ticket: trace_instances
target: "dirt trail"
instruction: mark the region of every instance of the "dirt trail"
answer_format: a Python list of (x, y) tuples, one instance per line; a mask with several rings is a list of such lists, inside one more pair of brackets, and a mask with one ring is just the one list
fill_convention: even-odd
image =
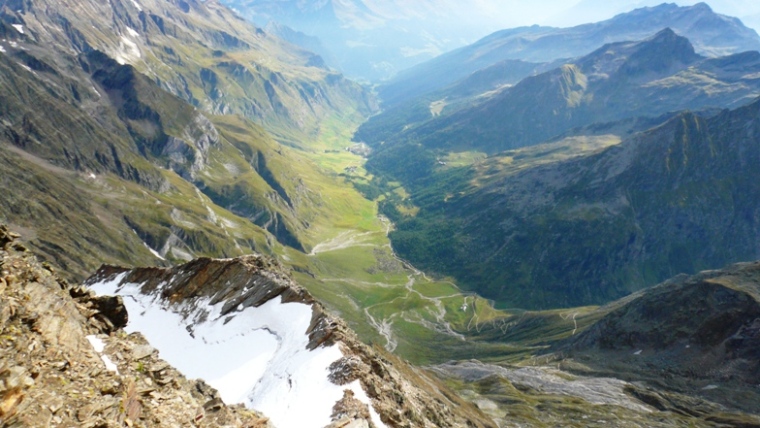
[[(386, 341), (386, 350), (393, 352), (399, 344), (393, 333), (393, 324), (395, 319), (399, 317), (408, 322), (417, 323), (440, 333), (448, 335), (464, 341), (465, 337), (461, 334), (456, 332), (445, 318), (447, 314), (443, 299), (457, 296), (457, 294), (440, 297), (428, 297), (415, 290), (414, 286), (419, 279), (429, 282), (434, 282), (423, 272), (417, 269), (408, 262), (397, 256), (390, 243), (385, 245), (390, 248), (392, 257), (408, 271), (407, 281), (404, 285), (407, 294), (388, 301), (369, 306), (363, 309), (368, 321)], [(384, 227), (384, 231), (361, 232), (356, 230), (349, 230), (342, 232), (335, 237), (315, 245), (309, 255), (315, 256), (321, 253), (356, 247), (371, 247), (376, 245), (367, 242), (367, 238), (378, 233), (383, 233), (386, 238), (394, 226), (385, 216), (378, 216)], [(425, 319), (421, 313), (417, 312), (409, 314), (394, 314), (386, 318), (378, 319), (372, 315), (371, 310), (386, 305), (393, 305), (396, 301), (409, 299), (412, 295), (433, 304), (425, 310), (435, 319), (435, 323)], [(374, 283), (346, 278), (332, 278), (324, 281), (335, 281), (364, 286), (393, 287), (396, 285), (382, 283)], [(446, 281), (444, 282), (456, 287), (454, 283)]]
[(343, 232), (336, 237), (318, 244), (314, 246), (309, 254), (311, 256), (315, 256), (322, 253), (339, 250), (347, 248), (364, 246), (369, 247), (375, 246), (372, 243), (363, 242), (367, 237), (379, 233), (377, 232), (361, 232), (353, 230)]

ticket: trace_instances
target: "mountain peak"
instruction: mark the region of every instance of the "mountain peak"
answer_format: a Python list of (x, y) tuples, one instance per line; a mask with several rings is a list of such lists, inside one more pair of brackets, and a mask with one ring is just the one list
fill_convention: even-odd
[(670, 28), (665, 28), (650, 38), (636, 44), (629, 55), (624, 67), (620, 69), (628, 74), (656, 73), (671, 72), (694, 62), (703, 57), (695, 53), (694, 47), (688, 39), (677, 34)]
[(707, 3), (701, 2), (692, 6), (691, 8), (695, 10), (703, 10), (709, 12), (713, 12), (713, 10)]
[(666, 27), (660, 31), (650, 38), (648, 39), (652, 41), (661, 40), (665, 40), (674, 39), (678, 37), (679, 37), (670, 27)]
[(636, 42), (620, 42), (607, 44), (587, 56), (580, 59), (578, 63), (587, 71), (591, 67), (596, 70), (605, 69), (607, 74), (614, 72), (630, 77), (636, 75), (671, 72), (693, 63), (703, 57), (696, 53), (694, 47), (688, 39), (679, 35), (671, 28), (666, 27), (647, 39)]
[(689, 39), (676, 33), (672, 28), (666, 27), (647, 39), (643, 40), (640, 44), (642, 47), (647, 46), (656, 46), (661, 50), (664, 44), (669, 48), (689, 55), (690, 56), (696, 56), (695, 50), (693, 45)]

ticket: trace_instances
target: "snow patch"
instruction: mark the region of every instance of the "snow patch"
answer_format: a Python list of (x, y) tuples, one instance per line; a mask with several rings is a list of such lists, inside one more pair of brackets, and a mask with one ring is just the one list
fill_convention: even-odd
[(637, 356), (642, 354), (642, 350), (639, 350), (635, 352), (634, 351), (633, 355), (637, 355)]
[(230, 404), (240, 402), (267, 415), (275, 426), (282, 428), (322, 427), (329, 424), (333, 405), (342, 398), (344, 389), (351, 389), (357, 398), (369, 406), (374, 424), (379, 427), (385, 427), (358, 381), (346, 386), (334, 385), (328, 378), (330, 365), (344, 356), (338, 346), (320, 347), (312, 351), (307, 350), (309, 339), (306, 333), (311, 323), (312, 306), (299, 303), (283, 303), (281, 298), (276, 298), (256, 308), (250, 307), (222, 316), (221, 309), (223, 304), (209, 305), (208, 300), (198, 299), (178, 305), (170, 305), (156, 297), (140, 294), (140, 284), (120, 284), (125, 274), (119, 274), (111, 280), (90, 285), (98, 294), (114, 294), (122, 296), (130, 316), (126, 332), (140, 331), (160, 353), (161, 357), (190, 378), (201, 378), (217, 389), (225, 402)]
[(114, 362), (106, 355), (103, 354), (105, 347), (105, 343), (101, 339), (93, 335), (89, 335), (85, 337), (89, 342), (93, 348), (99, 355), (105, 366), (107, 370), (111, 371), (118, 374), (119, 373), (118, 368)]
[(5, 48), (1, 45), (0, 46), (0, 53), (6, 53), (6, 52)]
[(120, 40), (120, 44), (118, 50), (114, 55), (114, 59), (119, 63), (123, 65), (137, 60), (137, 59), (141, 58), (141, 53), (136, 43), (124, 36), (121, 36)]
[(143, 10), (140, 4), (135, 0), (131, 0), (131, 2), (135, 7), (137, 10), (141, 12)]
[(150, 247), (147, 243), (143, 242), (143, 244), (153, 255), (161, 260), (166, 260), (162, 255), (155, 250)]
[(127, 27), (127, 33), (133, 37), (139, 37), (139, 33), (137, 31), (130, 27)]
[(90, 343), (95, 351), (99, 354), (103, 352), (105, 347), (105, 343), (99, 338), (93, 335), (89, 335), (85, 337)]
[(23, 25), (17, 24), (12, 24), (13, 27), (21, 34), (25, 34)]
[(107, 355), (101, 355), (101, 359), (104, 363), (106, 367), (106, 369), (113, 372), (118, 374), (119, 373), (118, 368), (113, 362)]
[(18, 63), (22, 68), (31, 73), (35, 75), (37, 75), (37, 73), (29, 67), (27, 65), (20, 63)]
[(371, 418), (371, 420), (376, 427), (381, 428), (388, 428), (382, 421), (379, 415), (376, 411), (371, 404), (371, 400), (361, 386), (360, 382), (356, 380), (349, 385), (350, 389), (354, 392), (356, 399), (368, 405)]

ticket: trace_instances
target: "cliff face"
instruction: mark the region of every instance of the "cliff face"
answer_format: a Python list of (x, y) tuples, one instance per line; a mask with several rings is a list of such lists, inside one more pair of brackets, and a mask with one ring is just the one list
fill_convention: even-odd
[(276, 263), (265, 257), (253, 255), (234, 259), (198, 259), (178, 267), (133, 269), (105, 266), (85, 282), (95, 291), (122, 295), (132, 316), (127, 331), (142, 331), (168, 361), (190, 376), (202, 377), (219, 390), (226, 402), (243, 402), (248, 406), (264, 412), (280, 428), (292, 426), (366, 426), (423, 427), (494, 426), (472, 405), (455, 398), (431, 377), (399, 360), (361, 343), (343, 321), (330, 315)]
[(72, 286), (60, 279), (49, 265), (40, 263), (4, 227), (0, 228), (0, 427), (78, 426), (83, 427), (148, 426), (198, 426), (209, 427), (230, 426), (269, 427), (266, 418), (241, 406), (224, 406), (216, 391), (200, 380), (189, 380), (164, 361), (139, 333), (128, 334), (122, 328), (129, 318), (120, 297), (97, 297), (87, 289)]

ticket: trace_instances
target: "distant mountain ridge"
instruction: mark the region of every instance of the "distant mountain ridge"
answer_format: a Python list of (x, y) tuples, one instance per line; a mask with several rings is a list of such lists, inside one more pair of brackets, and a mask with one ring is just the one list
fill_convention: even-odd
[(666, 29), (643, 42), (620, 42), (609, 44), (588, 55), (550, 71), (526, 78), (518, 84), (477, 100), (448, 114), (444, 112), (436, 117), (413, 118), (417, 123), (400, 122), (387, 112), (373, 117), (358, 130), (355, 138), (374, 144), (385, 142), (376, 155), (375, 161), (380, 162), (384, 154), (405, 147), (412, 141), (430, 150), (458, 151), (476, 150), (490, 153), (537, 144), (575, 127), (642, 116), (654, 117), (679, 110), (737, 106), (748, 102), (760, 94), (760, 83), (753, 76), (760, 71), (760, 53), (753, 52), (712, 59), (699, 56), (687, 39), (677, 35), (670, 29)]
[(568, 28), (541, 27), (537, 26), (503, 30), (492, 34), (471, 45), (463, 47), (404, 71), (378, 89), (385, 106), (393, 105), (428, 91), (446, 86), (476, 71), (505, 60), (518, 60), (535, 63), (549, 62), (562, 58), (568, 59), (587, 54), (607, 43), (648, 38), (667, 27), (690, 40), (698, 53), (708, 56), (721, 56), (751, 50), (760, 50), (760, 37), (755, 31), (744, 26), (738, 19), (714, 13), (704, 2), (693, 6), (683, 7), (670, 4), (638, 9), (601, 22)]

